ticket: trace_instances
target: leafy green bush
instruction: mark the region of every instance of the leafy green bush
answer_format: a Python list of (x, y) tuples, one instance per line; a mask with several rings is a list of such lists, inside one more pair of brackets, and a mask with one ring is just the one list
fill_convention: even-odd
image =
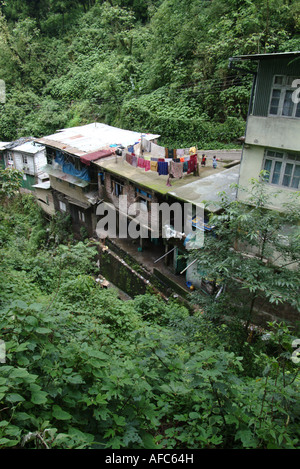
[[(278, 336), (284, 346), (278, 359), (260, 355), (259, 359), (264, 362), (264, 372), (254, 379), (243, 376), (243, 358), (225, 350), (221, 345), (212, 347), (200, 339), (201, 324), (185, 340), (178, 341), (175, 327), (161, 328), (136, 320), (136, 330), (123, 335), (136, 314), (129, 302), (118, 302), (107, 292), (100, 291), (106, 298), (97, 311), (75, 312), (66, 311), (60, 302), (50, 311), (44, 304), (15, 301), (1, 311), (1, 328), (6, 347), (6, 363), (0, 366), (0, 400), (2, 412), (0, 447), (5, 448), (11, 447), (92, 448), (229, 448), (296, 448), (299, 444), (299, 409), (297, 403), (297, 368), (290, 360), (286, 347), (290, 348), (291, 338), (287, 330), (278, 327), (272, 339), (278, 344)], [(118, 328), (123, 334), (116, 334)]]
[(150, 131), (160, 134), (162, 137), (160, 141), (162, 145), (171, 146), (178, 148), (186, 148), (196, 144), (200, 148), (204, 148), (209, 147), (218, 148), (230, 143), (234, 146), (233, 142), (243, 134), (245, 125), (244, 120), (233, 117), (228, 117), (224, 123), (220, 123), (210, 120), (206, 117), (198, 117), (194, 110), (186, 105), (183, 106), (179, 103), (170, 102), (166, 104), (159, 102), (155, 103), (153, 111), (149, 105), (151, 101), (151, 94), (141, 99), (135, 99), (129, 100), (122, 106), (120, 118), (124, 126), (132, 129), (137, 128), (148, 133)]
[(252, 344), (231, 324), (216, 324), (199, 311), (191, 315), (186, 308), (173, 301), (167, 303), (149, 294), (137, 296), (133, 300), (121, 301), (114, 289), (104, 290), (94, 281), (96, 253), (95, 248), (85, 243), (52, 244), (48, 248), (49, 238), (41, 241), (31, 223), (31, 217), (48, 233), (38, 213), (33, 198), (20, 196), (15, 202), (15, 209), (12, 213), (9, 206), (0, 208), (0, 224), (4, 232), (0, 253), (4, 268), (0, 275), (2, 292), (0, 307), (0, 448), (143, 448), (159, 449), (230, 448), (236, 449), (271, 448), (295, 449), (299, 447), (298, 362), (292, 360), (294, 337), (286, 325), (272, 323), (267, 342), (258, 337)]

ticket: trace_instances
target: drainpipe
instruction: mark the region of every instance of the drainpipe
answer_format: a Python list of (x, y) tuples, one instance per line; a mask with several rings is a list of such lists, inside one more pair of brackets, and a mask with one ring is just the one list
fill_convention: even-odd
[[(248, 123), (248, 119), (253, 109), (254, 96), (257, 79), (257, 72), (252, 72), (253, 76), (253, 80), (250, 98), (248, 109), (247, 117), (246, 121), (245, 132), (245, 138), (246, 138)], [(240, 164), (241, 165), (242, 163), (244, 150), (245, 140), (243, 141), (242, 150)], [(237, 192), (236, 195), (237, 197)]]
[[(230, 58), (229, 60), (229, 64), (228, 68), (244, 72), (247, 74), (251, 74), (253, 75), (253, 79), (251, 92), (248, 109), (246, 122), (245, 133), (245, 137), (243, 138), (246, 138), (248, 123), (248, 119), (250, 115), (253, 108), (254, 97), (257, 80), (257, 71), (254, 72), (243, 68), (237, 67), (233, 64), (234, 58)], [(242, 150), (240, 164), (241, 165), (242, 163), (244, 150), (245, 140), (243, 141)], [(237, 200), (238, 189), (237, 187), (236, 194), (236, 198)], [(238, 183), (239, 185), (239, 181), (238, 179)]]

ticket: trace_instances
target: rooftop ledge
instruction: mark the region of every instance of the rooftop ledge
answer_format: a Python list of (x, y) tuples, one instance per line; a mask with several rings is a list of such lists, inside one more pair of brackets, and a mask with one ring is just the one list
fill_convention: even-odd
[[(223, 191), (227, 192), (230, 197), (235, 198), (235, 190), (230, 189), (230, 184), (238, 182), (239, 168), (239, 164), (227, 169), (224, 168), (222, 163), (218, 162), (218, 168), (214, 170), (211, 165), (211, 161), (207, 160), (207, 166), (204, 168), (200, 168), (200, 176), (186, 175), (179, 179), (170, 178), (171, 187), (167, 185), (168, 176), (159, 174), (153, 171), (146, 171), (141, 168), (135, 168), (122, 159), (122, 157), (109, 157), (94, 163), (99, 167), (99, 171), (102, 169), (106, 170), (121, 178), (125, 178), (132, 182), (164, 195), (169, 194), (173, 197), (183, 201), (190, 202), (196, 205), (201, 204), (205, 201), (217, 202), (218, 198), (218, 193)], [(218, 208), (209, 207), (214, 211)]]

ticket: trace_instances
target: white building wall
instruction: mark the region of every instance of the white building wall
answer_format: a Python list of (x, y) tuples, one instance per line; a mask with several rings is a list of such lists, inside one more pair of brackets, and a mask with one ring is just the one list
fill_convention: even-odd
[[(251, 180), (254, 179), (259, 180), (260, 173), (263, 169), (263, 164), (265, 147), (254, 145), (245, 145), (240, 168), (239, 183), (239, 187), (237, 195), (238, 200), (245, 202), (249, 201), (249, 195), (247, 192), (251, 187)], [(266, 207), (273, 209), (282, 210), (290, 201), (292, 194), (299, 191), (280, 186), (265, 183), (265, 194), (268, 199), (266, 202)]]
[(41, 173), (41, 168), (47, 164), (47, 160), (46, 156), (45, 151), (41, 151), (37, 153), (36, 153), (34, 158), (34, 162), (35, 174), (37, 174)]
[[(14, 155), (15, 168), (27, 174), (33, 175), (35, 174), (34, 157), (33, 155), (23, 153), (15, 151), (14, 152), (13, 151)], [(23, 155), (25, 159), (26, 162), (23, 161)]]

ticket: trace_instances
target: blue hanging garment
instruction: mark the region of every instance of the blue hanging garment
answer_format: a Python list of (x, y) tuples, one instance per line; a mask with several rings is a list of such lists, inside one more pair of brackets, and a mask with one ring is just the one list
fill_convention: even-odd
[(158, 162), (158, 171), (159, 175), (168, 175), (168, 163), (166, 162)]

